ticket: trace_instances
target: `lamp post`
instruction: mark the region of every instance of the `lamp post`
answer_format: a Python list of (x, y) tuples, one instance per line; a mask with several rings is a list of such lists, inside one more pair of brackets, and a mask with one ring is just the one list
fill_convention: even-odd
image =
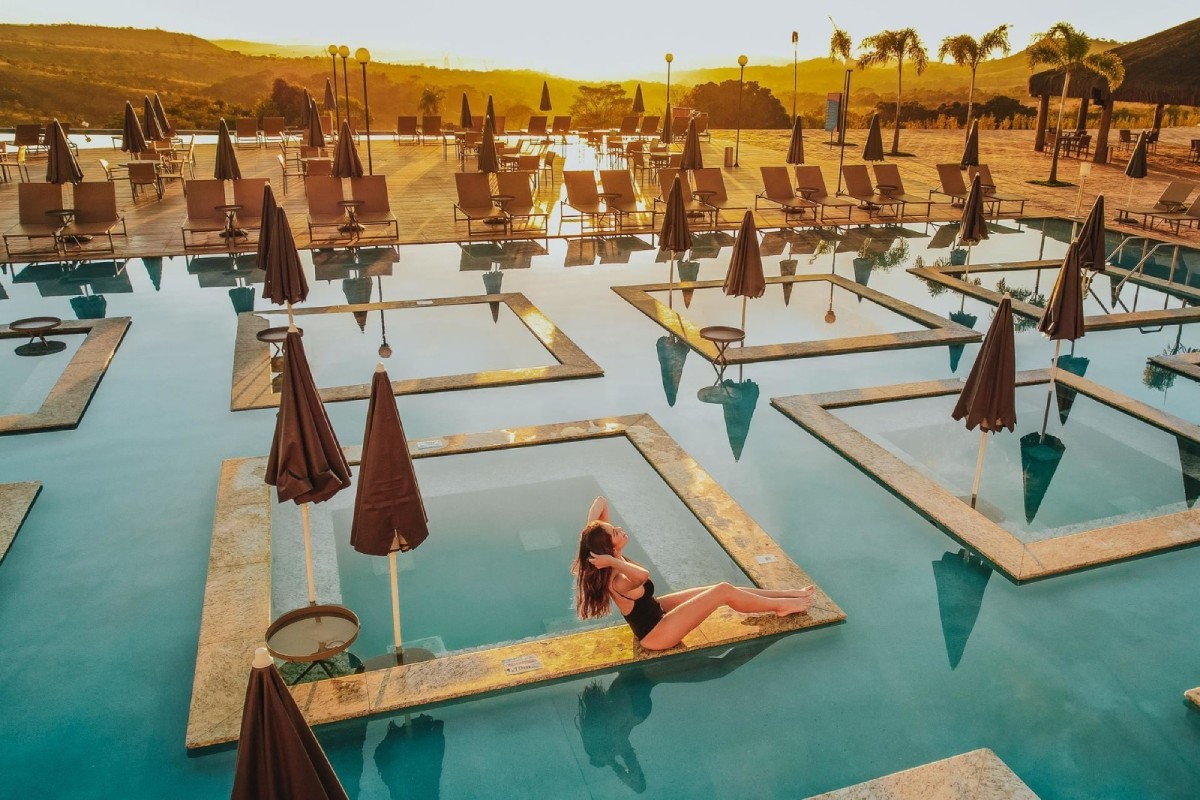
[(665, 60), (667, 65), (667, 80), (666, 84), (667, 104), (669, 105), (671, 101), (671, 65), (674, 58), (673, 54), (668, 52), (665, 56)]
[(850, 83), (854, 65), (853, 59), (847, 58), (845, 64), (844, 82), (839, 120), (839, 158), (838, 181), (836, 195), (842, 195), (842, 167), (844, 162), (845, 146), (845, 131), (848, 114)]
[(345, 44), (338, 47), (338, 55), (342, 58), (343, 74), (343, 86), (346, 108), (346, 121), (350, 122), (350, 108), (348, 90), (347, 60), (350, 54), (349, 48)]
[(734, 167), (739, 167), (740, 139), (740, 132), (742, 105), (742, 101), (745, 67), (748, 61), (747, 56), (741, 54), (737, 60), (740, 69), (739, 78), (739, 89), (737, 119), (737, 129), (735, 141), (735, 150)]
[(362, 70), (365, 128), (368, 154), (368, 174), (373, 175), (373, 165), (371, 149), (371, 140), (369, 107), (367, 89), (366, 67), (370, 60), (370, 55), (367, 48), (358, 48), (355, 53), (355, 59), (360, 63)]
[(796, 112), (797, 100), (798, 72), (798, 44), (799, 36), (798, 31), (792, 31), (791, 38), (794, 50), (794, 64), (793, 87), (793, 105), (792, 109), (793, 127), (796, 120), (797, 110)]
[(340, 128), (340, 112), (336, 97), (337, 91), (337, 63), (338, 47), (332, 44), (328, 46), (327, 51), (331, 56), (333, 76), (333, 85), (335, 105), (335, 116), (338, 128)]
[[(1080, 180), (1074, 217), (1078, 218), (1080, 211), (1084, 184), (1087, 178), (1090, 176), (1092, 164), (1085, 160), (1081, 160), (1079, 166), (1079, 176)], [(1073, 225), (1073, 235), (1074, 233), (1074, 223)]]

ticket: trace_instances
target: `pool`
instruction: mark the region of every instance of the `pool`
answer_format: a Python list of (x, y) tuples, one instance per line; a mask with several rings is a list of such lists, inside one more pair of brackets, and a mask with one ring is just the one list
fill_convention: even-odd
[[(979, 345), (936, 346), (732, 365), (723, 379), (744, 386), (733, 403), (708, 362), (686, 349), (664, 357), (664, 328), (633, 308), (610, 287), (666, 281), (667, 265), (631, 242), (608, 250), (552, 239), (547, 252), (497, 258), (451, 245), (404, 246), (390, 273), (372, 276), (388, 302), (483, 294), (483, 274), (500, 266), (504, 292), (521, 292), (606, 371), (602, 378), (400, 396), (397, 401), (410, 438), (648, 412), (847, 611), (847, 624), (415, 711), (320, 726), (316, 732), (352, 797), (804, 797), (974, 749), (989, 746), (1041, 797), (1189, 798), (1200, 783), (1200, 716), (1184, 707), (1182, 691), (1200, 685), (1200, 646), (1194, 624), (1200, 549), (1183, 549), (1018, 586), (958, 554), (959, 546), (862, 472), (768, 405), (773, 397), (966, 376)], [(76, 276), (21, 265), (1, 276), (0, 320), (39, 315), (78, 318), (72, 298), (103, 296), (105, 315), (133, 320), (77, 430), (0, 437), (0, 483), (39, 479), (45, 487), (0, 569), (0, 619), (8, 668), (0, 688), (0, 773), (14, 796), (88, 797), (116, 792), (129, 797), (227, 797), (236, 754), (229, 748), (187, 754), (183, 748), (220, 462), (266, 454), (275, 412), (228, 410), (238, 311), (254, 288), (253, 310), (270, 315), (252, 271), (215, 265), (193, 271), (176, 259), (130, 261), (118, 277), (91, 267)], [(472, 628), (471, 608), (438, 612), (404, 595), (406, 634), (455, 650), (538, 634), (569, 622), (566, 553), (593, 491), (609, 492), (658, 576), (687, 561), (673, 549), (652, 553), (657, 519), (685, 528), (695, 521), (624, 452), (549, 452), (558, 447), (500, 454), (512, 462), (454, 456), (420, 463), (434, 532), (399, 576), (402, 589), (417, 590), (435, 553), (467, 558), (473, 549), (467, 533), (486, 514), (504, 519), (504, 563), (528, 564), (536, 591), (517, 612)], [(1075, 345), (1074, 357), (1089, 359), (1085, 377), (1192, 423), (1200, 423), (1200, 384), (1147, 369), (1148, 356), (1200, 347), (1200, 326), (1166, 325), (1091, 332)], [(983, 332), (994, 307), (906, 273), (919, 256), (927, 263), (950, 256), (940, 224), (872, 227), (870, 236), (908, 244), (904, 262), (871, 270), (868, 287)], [(972, 263), (1062, 257), (1061, 221), (1010, 220), (972, 253)], [(335, 580), (365, 618), (363, 656), (387, 645), (387, 588), (372, 558), (344, 568), (338, 549)], [(856, 280), (850, 249), (803, 253), (799, 237), (763, 260), (767, 275), (832, 273)], [(1137, 430), (1115, 430), (1079, 397), (1065, 428), (1095, 426), (1156, 465), (1170, 448)], [(351, 314), (335, 314), (327, 347), (360, 347), (342, 379), (367, 382), (375, 357)], [(346, 304), (343, 281), (360, 275), (304, 256), (313, 307)], [(698, 281), (722, 280), (732, 244), (714, 236), (692, 258)], [(1054, 519), (1055, 494), (1073, 478), (1065, 456), (1034, 521), (1052, 528), (1079, 521), (1071, 503)], [(365, 401), (326, 405), (343, 445), (361, 441)], [(1016, 337), (1017, 369), (1048, 367), (1054, 347), (1028, 328)], [(474, 356), (448, 352), (445, 362), (416, 362), (394, 344), (387, 368), (418, 375)], [(748, 322), (791, 313), (803, 291), (798, 285), (789, 307), (778, 293), (748, 304)], [(481, 303), (464, 324), (503, 347), (510, 340)], [(786, 341), (820, 325), (798, 317), (763, 326), (762, 336)], [(704, 556), (705, 574), (679, 570), (679, 581), (723, 579), (730, 567), (718, 550)], [(317, 505), (337, 547), (344, 547), (345, 507)], [(1019, 479), (996, 502), (1009, 518), (1025, 520)], [(1099, 438), (1066, 453), (1112, 459)], [(1133, 463), (1128, 486), (1158, 479)], [(437, 543), (439, 521), (453, 528)], [(545, 515), (529, 511), (543, 497)], [(692, 309), (708, 302), (698, 289)]]

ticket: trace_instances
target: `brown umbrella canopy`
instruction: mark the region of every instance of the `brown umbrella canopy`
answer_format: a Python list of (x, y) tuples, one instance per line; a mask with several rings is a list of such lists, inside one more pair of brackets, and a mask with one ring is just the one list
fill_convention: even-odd
[(668, 103), (666, 107), (666, 111), (663, 118), (662, 129), (660, 133), (660, 141), (669, 145), (672, 141), (673, 133), (672, 128), (673, 124), (672, 115), (672, 106)]
[(489, 119), (493, 121), (493, 128), (494, 130), (495, 118), (495, 112), (494, 108), (493, 97), (489, 94), (486, 106), (485, 115), (485, 119)]
[(689, 170), (703, 169), (703, 159), (694, 117), (689, 122), (680, 164), (680, 169)]
[(158, 123), (159, 128), (165, 135), (169, 135), (171, 131), (171, 126), (167, 117), (164, 106), (158, 94), (154, 93), (152, 102), (154, 115)]
[[(265, 269), (273, 247), (273, 237), (278, 236), (279, 232), (276, 216), (278, 210), (278, 206), (272, 190), (270, 184), (266, 183), (264, 187), (263, 203), (261, 211), (262, 224), (257, 245), (256, 258), (256, 263), (260, 269)], [(271, 280), (271, 276), (267, 275), (267, 281)]]
[(880, 161), (884, 160), (884, 153), (882, 139), (878, 114), (873, 114), (871, 120), (863, 155), (863, 161)]
[(325, 85), (325, 89), (323, 101), (323, 110), (337, 110), (337, 99), (330, 81), (327, 77)]
[(332, 176), (340, 178), (348, 178), (361, 177), (365, 174), (354, 142), (348, 119), (344, 119), (335, 149), (332, 165)]
[(539, 106), (539, 110), (544, 111), (550, 111), (552, 107), (547, 81), (543, 81), (543, 85), (541, 95)]
[(1106, 268), (1107, 255), (1104, 222), (1104, 197), (1101, 193), (1096, 199), (1075, 240), (1078, 247), (1079, 267), (1097, 272), (1104, 272)]
[(166, 136), (165, 130), (161, 126), (149, 95), (144, 97), (143, 120), (143, 130), (145, 138), (149, 141), (163, 140)]
[(46, 181), (53, 184), (78, 183), (83, 180), (83, 173), (71, 149), (65, 133), (59, 121), (54, 118), (49, 127)]
[(350, 470), (320, 398), (309, 368), (300, 333), (289, 330), (285, 342), (283, 380), (275, 431), (266, 467), (265, 482), (276, 487), (279, 502), (293, 501), (298, 504), (325, 501), (350, 484)]
[(463, 92), (461, 104), (459, 126), (464, 130), (470, 130), (472, 127), (472, 117), (466, 92)]
[(725, 295), (758, 298), (765, 293), (765, 280), (756, 228), (752, 212), (747, 209), (736, 240), (733, 247), (728, 271), (724, 283), (723, 288)]
[(963, 155), (960, 161), (960, 168), (965, 169), (971, 166), (979, 167), (979, 144), (978, 121), (973, 119), (965, 145)]
[(797, 114), (793, 127), (785, 162), (790, 165), (799, 165), (804, 164), (804, 154), (803, 139), (802, 118)]
[(1144, 130), (1139, 136), (1135, 147), (1126, 166), (1125, 175), (1134, 179), (1140, 179), (1145, 178), (1148, 173), (1147, 158), (1147, 152), (1146, 133)]
[(321, 121), (321, 116), (316, 106), (315, 101), (310, 101), (308, 111), (308, 117), (306, 143), (307, 146), (323, 149), (326, 145), (326, 142)]
[(252, 666), (246, 693), (231, 800), (336, 800), (347, 796), (326, 756), (275, 666), (266, 655), (263, 660), (266, 666)]
[(1052, 340), (1062, 340), (1073, 341), (1084, 335), (1084, 322), (1081, 271), (1078, 239), (1069, 246), (1049, 299), (1037, 324), (1037, 329)]
[[(276, 305), (303, 302), (309, 293), (307, 282), (286, 214), (281, 208), (276, 207), (272, 215), (267, 216), (265, 206), (258, 255), (258, 266), (266, 272), (263, 289), (263, 297)], [(266, 191), (270, 192), (269, 185)]]
[(639, 83), (636, 88), (635, 95), (632, 106), (631, 113), (636, 114), (645, 114), (645, 109), (641, 85)]
[(222, 118), (219, 127), (213, 175), (216, 180), (240, 180), (242, 176), (235, 151), (226, 122)]
[(379, 368), (373, 377), (362, 450), (350, 542), (358, 552), (370, 555), (384, 556), (393, 551), (408, 551), (420, 545), (428, 536), (427, 518), (412, 460), (387, 372)]
[(131, 103), (127, 101), (124, 114), (122, 144), (121, 149), (132, 154), (141, 153), (147, 149), (147, 145), (143, 135), (142, 128)]
[(974, 364), (952, 413), (953, 420), (966, 420), (967, 430), (973, 430), (978, 426), (984, 431), (995, 433), (1002, 429), (1013, 430), (1016, 423), (1015, 398), (1015, 359), (1014, 332), (1010, 297), (1006, 295), (999, 304)]
[(667, 199), (666, 209), (659, 235), (660, 239), (659, 244), (660, 250), (666, 250), (676, 253), (684, 252), (691, 247), (691, 234), (688, 225), (681, 185), (680, 177), (676, 175)]
[(989, 238), (986, 220), (984, 214), (984, 195), (978, 173), (973, 179), (966, 199), (964, 203), (958, 237), (959, 243), (974, 245)]
[(479, 148), (477, 160), (478, 171), (486, 173), (494, 173), (499, 172), (499, 162), (495, 142), (493, 117), (485, 116), (482, 138)]

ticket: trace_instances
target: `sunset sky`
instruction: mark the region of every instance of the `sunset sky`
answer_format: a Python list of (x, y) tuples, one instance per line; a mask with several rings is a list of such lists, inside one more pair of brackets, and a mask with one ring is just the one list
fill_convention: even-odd
[(884, 28), (915, 27), (933, 54), (943, 36), (961, 33), (980, 34), (1000, 24), (1010, 23), (1013, 48), (1022, 48), (1034, 34), (1063, 19), (1093, 37), (1129, 41), (1184, 22), (1196, 14), (1195, 0), (1159, 0), (1145, 5), (1107, 0), (1075, 5), (1073, 12), (1043, 0), (1016, 0), (992, 4), (942, 0), (909, 4), (880, 0), (859, 0), (841, 5), (811, 4), (773, 0), (723, 4), (670, 2), (526, 5), (495, 0), (458, 0), (454, 2), (353, 2), (334, 4), (301, 0), (284, 5), (211, 0), (187, 3), (113, 5), (92, 0), (60, 0), (40, 6), (29, 2), (5, 9), (2, 21), (16, 23), (77, 23), (162, 29), (195, 34), (210, 39), (238, 39), (285, 44), (368, 46), (378, 59), (417, 60), (438, 66), (529, 68), (582, 79), (619, 78), (664, 79), (664, 53), (675, 54), (674, 71), (736, 63), (737, 54), (745, 53), (753, 64), (791, 61), (790, 31), (800, 31), (800, 59), (826, 55), (831, 28), (827, 12), (857, 41)]

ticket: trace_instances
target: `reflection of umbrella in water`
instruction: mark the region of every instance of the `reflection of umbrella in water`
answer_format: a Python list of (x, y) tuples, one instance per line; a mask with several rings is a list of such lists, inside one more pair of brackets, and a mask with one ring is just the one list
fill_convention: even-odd
[[(781, 277), (795, 277), (798, 261), (795, 257), (794, 258), (781, 259), (779, 263)], [(781, 284), (782, 288), (785, 307), (789, 306), (792, 293), (795, 284), (792, 282), (785, 282)]]
[[(503, 271), (497, 270), (483, 273), (482, 278), (486, 294), (491, 295), (500, 294), (504, 275)], [(489, 301), (489, 307), (494, 323), (498, 323), (501, 302), (497, 301)]]
[(1052, 363), (1055, 367), (1050, 374), (1050, 384), (1042, 428), (1043, 435), (1048, 422), (1050, 395), (1054, 394), (1061, 343), (1065, 340), (1073, 342), (1084, 336), (1083, 294), (1079, 256), (1079, 244), (1077, 240), (1069, 246), (1049, 299), (1037, 324), (1037, 329), (1055, 342), (1055, 351)]
[(1038, 511), (1065, 451), (1065, 444), (1055, 436), (1032, 432), (1020, 438), (1022, 468), (1024, 508), (1027, 523), (1032, 523)]
[(964, 549), (956, 553), (946, 552), (939, 561), (932, 562), (943, 633), (951, 669), (955, 669), (961, 661), (968, 640), (978, 616), (988, 581), (993, 571), (981, 557), (969, 555)]
[(1181, 472), (1186, 505), (1190, 508), (1194, 507), (1197, 500), (1200, 496), (1200, 443), (1176, 436), (1181, 465)]
[(701, 388), (696, 395), (702, 402), (722, 405), (728, 439), (735, 461), (740, 460), (748, 435), (752, 418), (759, 395), (759, 387), (753, 380), (747, 380), (736, 382), (726, 379), (715, 385)]
[[(950, 312), (949, 317), (952, 321), (973, 329), (977, 321), (977, 316), (960, 310)], [(956, 372), (962, 355), (965, 349), (965, 344), (953, 344), (948, 347), (951, 372)]]
[(685, 363), (689, 348), (685, 342), (673, 333), (659, 338), (656, 345), (663, 386), (668, 404), (673, 407), (675, 405)]
[(437, 800), (440, 796), (440, 783), (445, 750), (445, 739), (442, 720), (437, 720), (424, 713), (406, 720), (402, 725), (389, 721), (385, 735), (374, 751), (375, 764), (392, 800)]
[[(681, 283), (691, 283), (697, 280), (700, 267), (700, 262), (692, 260), (678, 262), (678, 272)], [(685, 308), (689, 308), (693, 298), (695, 290), (694, 288), (682, 288), (682, 295)]]
[(163, 258), (146, 256), (142, 258), (142, 262), (147, 272), (149, 278), (156, 291), (160, 291), (163, 271)]
[[(370, 277), (365, 276), (344, 278), (342, 282), (343, 293), (349, 305), (362, 305), (370, 302), (374, 284)], [(357, 310), (352, 313), (361, 331), (365, 333), (365, 328), (367, 320), (367, 312), (363, 310)]]
[[(1078, 393), (1075, 389), (1056, 381), (1055, 388), (1055, 395), (1061, 425), (1066, 423), (1075, 399)], [(1091, 360), (1085, 357), (1070, 355), (1063, 355), (1056, 359), (1055, 366), (1080, 377), (1084, 376)]]
[(97, 319), (102, 319), (106, 316), (107, 302), (103, 295), (95, 294), (82, 296), (71, 297), (69, 302), (78, 320)]

